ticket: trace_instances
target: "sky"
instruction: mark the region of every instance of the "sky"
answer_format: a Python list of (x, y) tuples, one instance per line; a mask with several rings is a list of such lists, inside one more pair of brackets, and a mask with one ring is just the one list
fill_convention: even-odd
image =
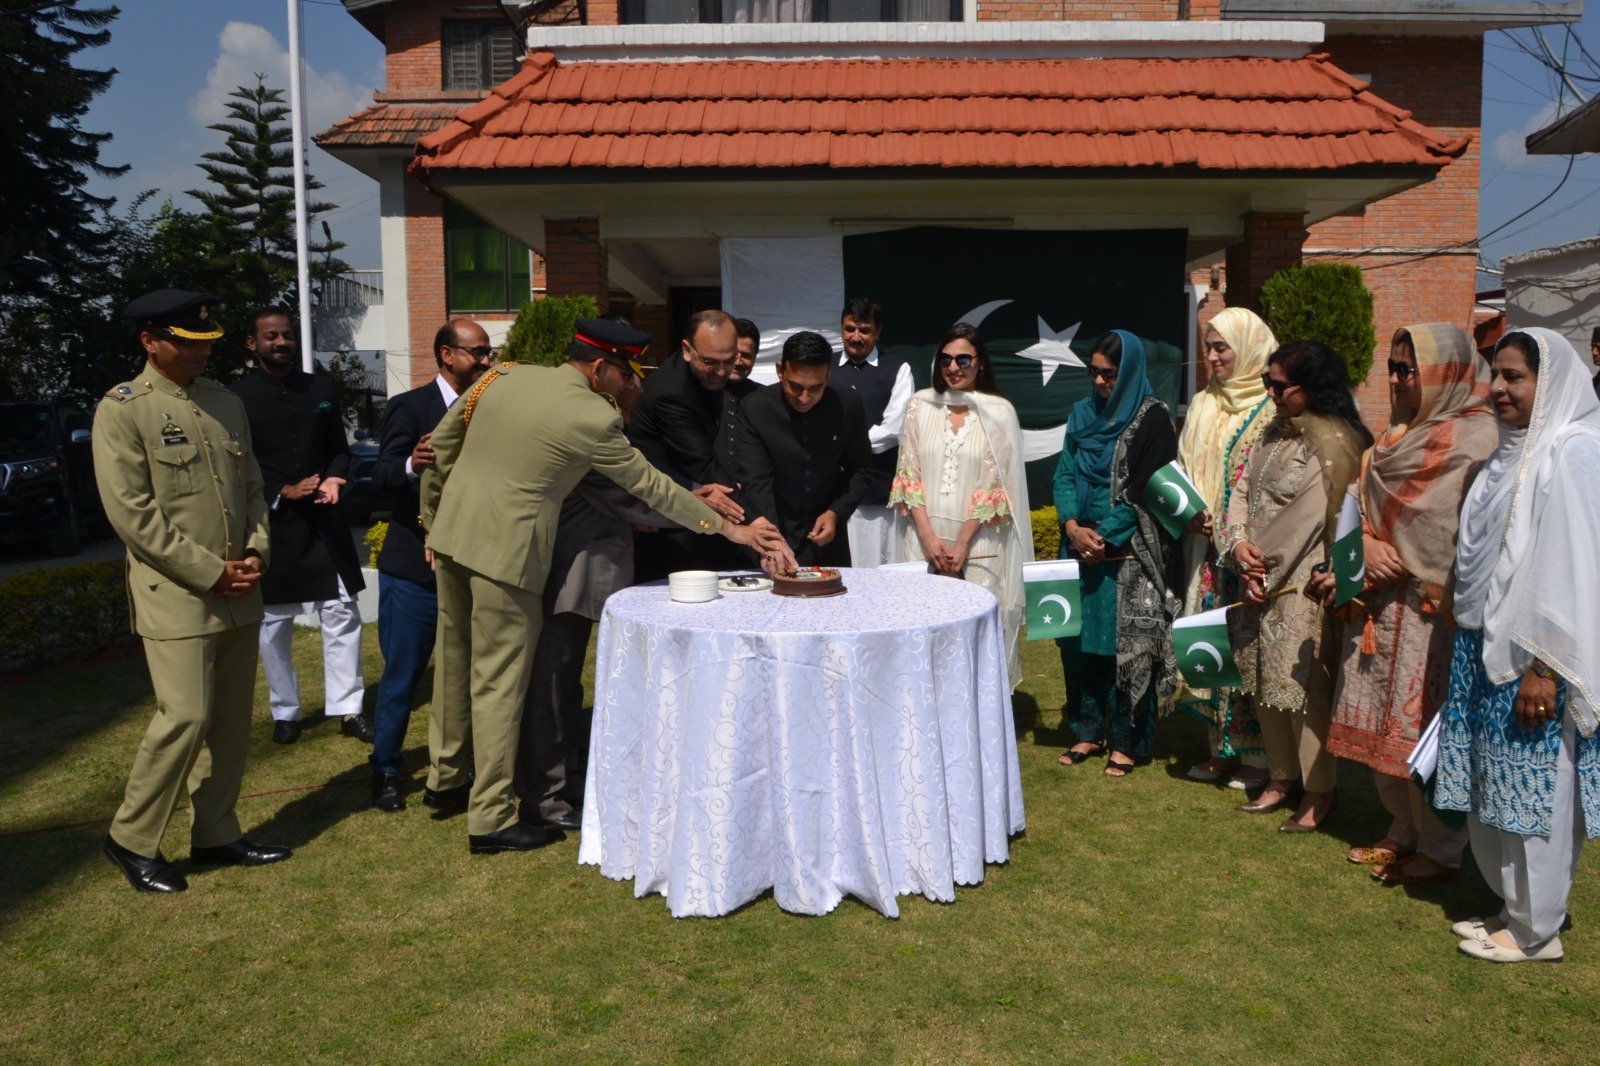
[[(223, 118), (229, 91), (260, 73), (287, 91), (287, 0), (122, 0), (111, 43), (84, 56), (80, 64), (115, 68), (120, 72), (86, 117), (84, 128), (113, 133), (101, 160), (132, 166), (127, 176), (93, 183), (93, 192), (115, 195), (123, 206), (145, 188), (190, 209), (198, 206), (184, 191), (202, 184), (199, 155), (221, 146), (222, 136), (205, 127)], [(1555, 191), (1543, 206), (1484, 240), (1482, 261), (1492, 266), (1508, 254), (1600, 234), (1600, 153), (1575, 157), (1567, 174), (1569, 157), (1530, 157), (1523, 151), (1523, 138), (1574, 104), (1570, 92), (1562, 104), (1559, 78), (1500, 33), (1491, 33), (1485, 47), (1480, 234), (1488, 234)], [(366, 105), (384, 78), (381, 44), (347, 14), (338, 0), (303, 0), (302, 12), (309, 133), (315, 133)], [(327, 187), (318, 194), (339, 206), (324, 217), (348, 248), (340, 256), (356, 268), (379, 266), (377, 183), (313, 147), (308, 157), (311, 173)], [(1559, 27), (1544, 32), (1558, 58), (1566, 47), (1568, 67), (1585, 96), (1600, 91), (1600, 66), (1583, 57)], [(1592, 0), (1573, 33), (1600, 61), (1600, 0)], [(1492, 275), (1480, 275), (1480, 288), (1495, 287)], [(1529, 31), (1518, 31), (1523, 41), (1536, 48)]]

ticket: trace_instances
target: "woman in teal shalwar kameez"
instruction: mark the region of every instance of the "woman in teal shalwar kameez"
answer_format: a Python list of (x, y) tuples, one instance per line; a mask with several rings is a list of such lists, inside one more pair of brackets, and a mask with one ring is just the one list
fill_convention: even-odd
[(1106, 775), (1121, 778), (1152, 755), (1157, 703), (1170, 697), (1177, 683), (1169, 627), (1179, 607), (1171, 572), (1177, 554), (1175, 542), (1149, 512), (1141, 497), (1151, 475), (1177, 457), (1177, 438), (1170, 413), (1149, 385), (1143, 344), (1130, 333), (1117, 329), (1097, 341), (1090, 359), (1091, 394), (1072, 408), (1054, 481), (1054, 500), (1062, 526), (1061, 557), (1081, 560), (1082, 635), (1058, 640), (1068, 692), (1066, 723), (1075, 743), (1060, 759), (1067, 766), (1107, 752)]

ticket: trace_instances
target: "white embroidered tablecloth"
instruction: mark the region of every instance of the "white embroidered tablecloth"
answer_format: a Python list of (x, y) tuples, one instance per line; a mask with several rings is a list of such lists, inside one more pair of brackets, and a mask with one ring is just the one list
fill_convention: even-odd
[(1002, 626), (995, 597), (977, 585), (945, 576), (845, 569), (846, 595), (820, 599), (783, 598), (767, 592), (724, 593), (709, 604), (674, 604), (664, 583), (626, 589), (607, 600), (598, 638), (595, 708), (579, 860), (611, 878), (634, 880), (635, 896), (663, 893), (673, 916), (723, 916), (770, 889), (788, 912), (825, 915), (850, 893), (890, 917), (898, 916), (897, 896), (914, 892), (936, 901), (953, 901), (955, 886), (981, 883), (986, 862), (1006, 862), (1010, 837), (1025, 825)]

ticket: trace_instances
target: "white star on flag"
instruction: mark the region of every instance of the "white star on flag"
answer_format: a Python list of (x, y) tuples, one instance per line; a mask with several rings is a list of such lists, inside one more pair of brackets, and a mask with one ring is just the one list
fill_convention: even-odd
[(1042, 616), (1042, 621), (1047, 625), (1052, 625), (1056, 623), (1052, 615), (1047, 611)]
[(1041, 315), (1038, 319), (1039, 341), (1035, 344), (1016, 353), (1020, 357), (1036, 361), (1041, 364), (1042, 384), (1047, 385), (1056, 369), (1061, 366), (1083, 367), (1085, 363), (1070, 349), (1070, 344), (1081, 325), (1081, 321), (1059, 332), (1052, 329)]

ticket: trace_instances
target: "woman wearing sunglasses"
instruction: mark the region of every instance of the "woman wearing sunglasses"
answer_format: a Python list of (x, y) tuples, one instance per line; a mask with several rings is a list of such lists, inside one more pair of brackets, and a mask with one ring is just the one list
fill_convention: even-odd
[[(1365, 593), (1349, 607), (1327, 751), (1370, 767), (1379, 797), (1392, 819), (1386, 834), (1370, 846), (1350, 849), (1349, 861), (1372, 866), (1372, 877), (1385, 884), (1422, 884), (1456, 880), (1467, 840), (1464, 829), (1452, 829), (1439, 820), (1411, 779), (1407, 762), (1422, 732), (1439, 711), (1447, 697), (1454, 624), (1452, 610), (1456, 544), (1461, 507), (1469, 482), (1499, 440), (1490, 408), (1488, 368), (1465, 333), (1454, 325), (1436, 324), (1401, 328), (1393, 338), (1388, 364), (1391, 405), (1390, 423), (1369, 452), (1360, 479), (1366, 573)], [(1331, 609), (1335, 583), (1332, 573), (1317, 573), (1305, 591)]]
[(1319, 829), (1333, 805), (1336, 762), (1326, 751), (1336, 655), (1337, 621), (1316, 602), (1302, 595), (1268, 595), (1307, 587), (1316, 565), (1326, 562), (1344, 497), (1358, 475), (1361, 455), (1374, 439), (1359, 418), (1344, 361), (1331, 348), (1313, 340), (1287, 343), (1271, 355), (1263, 381), (1274, 404), (1274, 417), (1232, 495), (1222, 542), (1225, 561), (1244, 582), (1246, 606), (1229, 613), (1230, 639), (1245, 689), (1252, 694), (1268, 757), (1269, 782), (1256, 801), (1239, 805), (1245, 813), (1267, 813), (1295, 802), (1297, 790), (1304, 790), (1297, 811), (1278, 828), (1285, 833), (1305, 833)]
[(1107, 753), (1106, 776), (1122, 778), (1151, 756), (1157, 703), (1170, 697), (1177, 684), (1170, 628), (1179, 606), (1168, 566), (1176, 560), (1176, 545), (1142, 502), (1149, 477), (1177, 457), (1177, 438), (1170, 412), (1149, 386), (1143, 343), (1132, 334), (1118, 329), (1100, 338), (1093, 348), (1088, 369), (1092, 392), (1072, 408), (1053, 484), (1055, 504), (1063, 526), (1061, 557), (1079, 559), (1083, 627), (1079, 637), (1058, 640), (1068, 691), (1066, 722), (1075, 743), (1059, 760), (1070, 766)]
[[(1209, 372), (1207, 387), (1192, 399), (1178, 444), (1179, 457), (1191, 481), (1203, 496), (1206, 509), (1182, 540), (1185, 587), (1184, 616), (1210, 610), (1240, 598), (1238, 579), (1219, 564), (1215, 535), (1249, 456), (1272, 419), (1272, 409), (1261, 375), (1277, 343), (1271, 330), (1259, 316), (1244, 307), (1222, 309), (1208, 324), (1203, 353)], [(1210, 759), (1189, 769), (1189, 779), (1207, 782), (1229, 779), (1230, 786), (1242, 789), (1265, 780), (1266, 760), (1258, 723), (1248, 697), (1229, 688), (1186, 689), (1178, 706), (1207, 722)]]
[(907, 408), (901, 435), (898, 463), (888, 504), (898, 512), (896, 550), (898, 561), (926, 560), (932, 571), (971, 580), (990, 590), (999, 601), (1006, 635), (1009, 679), (1013, 688), (1022, 680), (1018, 636), (1025, 613), (1021, 565), (1033, 557), (1021, 432), (1014, 407), (1000, 394), (982, 335), (975, 327), (961, 321), (947, 331), (937, 348), (931, 386), (916, 393)]
[(1496, 962), (1560, 961), (1564, 951), (1559, 937), (1582, 841), (1600, 835), (1600, 600), (1595, 545), (1600, 518), (1600, 407), (1591, 388), (1588, 369), (1564, 337), (1545, 328), (1509, 332), (1496, 348), (1491, 393), (1499, 423), (1499, 444), (1471, 485), (1462, 514), (1456, 562), (1455, 612), (1457, 623), (1448, 702), (1443, 712), (1435, 801), (1438, 808), (1467, 812), (1473, 854), (1486, 883), (1505, 903), (1498, 916), (1455, 923), (1461, 953)]

